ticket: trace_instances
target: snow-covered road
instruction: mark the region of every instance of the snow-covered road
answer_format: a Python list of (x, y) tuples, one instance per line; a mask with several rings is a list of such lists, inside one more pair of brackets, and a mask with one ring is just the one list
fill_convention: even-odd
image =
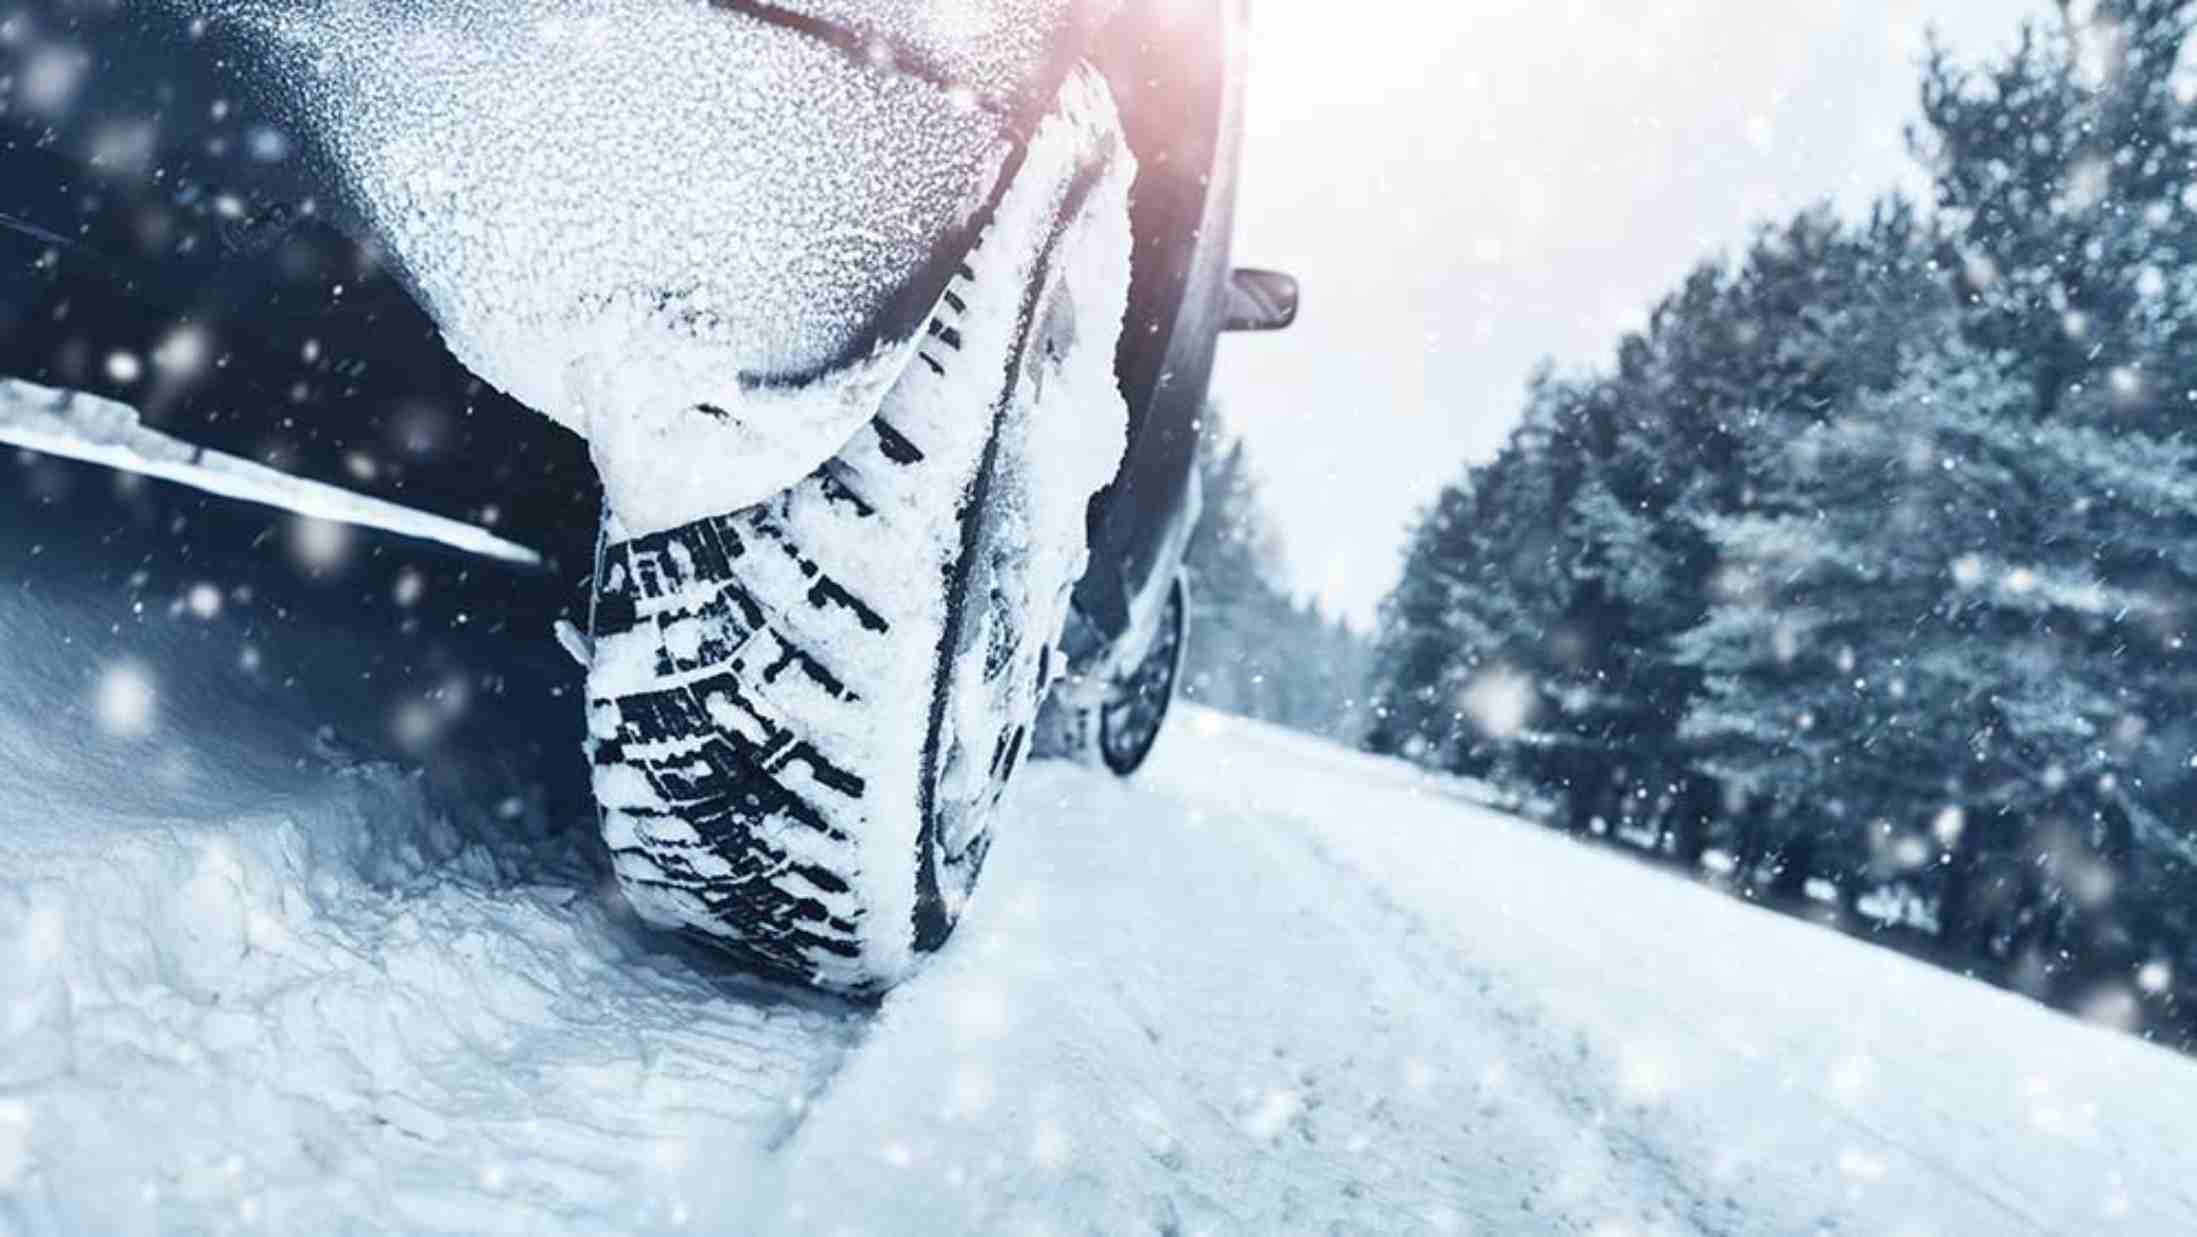
[[(941, 961), (874, 1011), (745, 982), (705, 954), (638, 931), (608, 889), (581, 811), (534, 780), (502, 697), (386, 706), (372, 668), (400, 663), (375, 625), (273, 623), (268, 600), (194, 594), (183, 571), (116, 588), (85, 571), (53, 569), (12, 529), (0, 543), (0, 1233), (446, 1231), (1979, 1234), (2197, 1233), (2197, 1064), (1815, 928), (1785, 920), (1472, 805), (1456, 786), (1247, 723), (1191, 712), (1138, 785), (1041, 765), (1017, 787), (981, 898)], [(388, 739), (442, 719), (454, 726), (432, 777), (384, 755)]]

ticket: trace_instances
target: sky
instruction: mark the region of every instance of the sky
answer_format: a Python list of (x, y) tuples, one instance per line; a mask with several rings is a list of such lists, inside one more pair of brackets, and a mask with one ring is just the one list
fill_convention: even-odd
[(1244, 170), (1235, 251), (1238, 264), (1286, 269), (1303, 281), (1304, 313), (1291, 333), (1226, 340), (1214, 389), (1230, 426), (1243, 434), (1289, 555), (1290, 584), (1367, 626), (1396, 577), (1406, 531), (1442, 485), (1496, 452), (1520, 411), (1527, 376), (1543, 357), (1570, 371), (1606, 365), (1618, 342), (1698, 261), (1743, 247), (1755, 226), (1830, 199), (1854, 215), (1887, 188), (1926, 189), (1902, 136), (1917, 112), (1920, 60), (1931, 28), (1969, 61), (2011, 46), (2022, 14), (2050, 12), (2040, 0), (1393, 0), (1358, 22), (1315, 0), (1255, 0)]

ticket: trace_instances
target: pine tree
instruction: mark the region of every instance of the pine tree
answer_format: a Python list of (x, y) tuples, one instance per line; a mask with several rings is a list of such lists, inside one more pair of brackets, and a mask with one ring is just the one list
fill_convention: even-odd
[(1938, 205), (1948, 228), (1942, 252), (1968, 303), (1966, 332), (1984, 351), (2007, 356), (2035, 387), (2037, 416), (2081, 415), (2168, 434), (2176, 432), (2197, 388), (2197, 324), (2186, 280), (2172, 278), (2197, 259), (2197, 224), (2190, 209), (2197, 180), (2197, 140), (2176, 74), (2193, 25), (2189, 0), (2099, 0), (2085, 16), (2062, 0), (2057, 24), (2026, 26), (2018, 52), (1980, 75), (1962, 70), (1942, 47), (1933, 50), (1923, 89), (1925, 125), (1913, 142), (1935, 173)]
[(1485, 775), (1516, 768), (1523, 749), (1547, 741), (1541, 726), (1552, 706), (1551, 669), (1574, 661), (1581, 646), (1560, 628), (1571, 586), (1556, 534), (1562, 510), (1552, 461), (1576, 442), (1558, 433), (1570, 392), (1545, 369), (1530, 384), (1526, 417), (1500, 454), (1443, 491), (1418, 523), (1409, 541), (1401, 581), (1382, 607), (1374, 654), (1374, 724), (1368, 746), (1454, 771)]
[(2014, 55), (1972, 76), (1939, 51), (1926, 69), (1919, 151), (1931, 161), (1940, 215), (1928, 224), (1896, 197), (1851, 228), (1821, 209), (1764, 232), (1735, 266), (1703, 265), (1621, 346), (1607, 374), (1530, 382), (1522, 424), (1503, 451), (1443, 492), (1414, 529), (1402, 580), (1383, 608), (1376, 653), (1374, 747), (1559, 795), (1567, 824), (1660, 825), (1665, 845), (1690, 867), (1714, 841), (1794, 898), (1822, 875), (1848, 897), (1868, 883), (1907, 882), (1935, 896), (1945, 946), (1961, 958), (1999, 960), (2012, 981), (2075, 1000), (2083, 986), (2197, 971), (2197, 830), (2182, 811), (2197, 783), (2197, 451), (2183, 422), (2197, 411), (2197, 84), (2180, 69), (2194, 20), (2188, 0), (2099, 0), (2029, 32)]
[(2116, 955), (2189, 955), (2187, 896), (2172, 883), (2187, 876), (2191, 830), (2168, 805), (2187, 802), (2197, 788), (2187, 755), (2197, 748), (2197, 684), (2188, 601), (2197, 585), (2186, 564), (2197, 527), (2174, 494), (2177, 451), (2197, 394), (2197, 133), (2182, 65), (2193, 25), (2187, 0), (2101, 0), (2085, 14), (2063, 4), (2058, 25), (2030, 29), (2019, 53), (1979, 75), (1962, 73), (1942, 51), (1933, 57), (1925, 85), (1926, 126), (1916, 144), (1931, 159), (1948, 228), (1943, 252), (1964, 293), (1963, 327), (1969, 337), (2024, 374), (2035, 388), (2034, 415), (2058, 427), (2091, 426), (2103, 437), (2070, 452), (2067, 462), (2085, 481), (2063, 498), (2081, 518), (2066, 530), (2099, 578), (2151, 602), (2135, 608), (2101, 658), (2119, 670), (2111, 691), (2123, 714), (2112, 730), (2116, 793), (2045, 826), (2056, 838), (2088, 840), (2055, 849), (2093, 857), (2068, 864), (2073, 887), (2112, 890), (2112, 913), (2083, 915), (2081, 951), (2104, 967)]

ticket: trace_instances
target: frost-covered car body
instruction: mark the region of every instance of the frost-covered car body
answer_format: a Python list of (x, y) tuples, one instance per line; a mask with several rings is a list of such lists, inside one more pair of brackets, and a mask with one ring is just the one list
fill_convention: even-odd
[[(847, 220), (809, 209), (796, 228), (771, 233), (758, 222), (796, 210), (802, 179), (773, 180), (743, 208), (713, 216), (712, 188), (665, 212), (670, 221), (710, 225), (761, 254), (723, 288), (681, 286), (678, 245), (640, 245), (574, 257), (541, 287), (520, 286), (536, 251), (494, 243), (499, 228), (554, 229), (557, 213), (536, 211), (489, 167), (448, 168), (482, 147), (519, 159), (532, 136), (564, 158), (602, 147), (554, 140), (598, 105), (570, 88), (548, 114), (534, 85), (495, 84), (497, 119), (452, 106), (451, 81), (467, 86), (466, 39), (605, 40), (616, 73), (640, 44), (588, 24), (632, 7), (545, 0), (514, 6), (489, 30), (475, 0), (283, 5), (245, 0), (32, 0), (0, 22), (0, 374), (125, 401), (163, 434), (497, 532), (538, 550), (560, 575), (584, 572), (602, 492), (585, 443), (539, 425), (540, 411), (585, 431), (585, 414), (541, 379), (528, 346), (562, 325), (544, 312), (464, 333), (508, 340), (453, 357), (450, 319), (495, 314), (494, 296), (540, 302), (576, 279), (604, 278), (676, 320), (740, 317), (754, 345), (719, 399), (697, 386), (671, 400), (750, 413), (771, 390), (816, 381), (911, 339), (981, 221), (1002, 145), (1076, 54), (1097, 64), (1113, 88), (1139, 169), (1132, 201), (1135, 247), (1130, 304), (1117, 369), (1131, 415), (1130, 447), (1115, 484), (1091, 506), (1092, 556), (1069, 635), (1071, 658), (1094, 669), (1148, 627), (1175, 575), (1194, 504), (1195, 439), (1217, 335), (1226, 323), (1242, 65), (1240, 0), (1130, 0), (1116, 11), (1059, 0), (1005, 0), (990, 7), (1017, 37), (925, 43), (920, 3), (652, 4), (684, 32), (757, 27), (757, 14), (837, 39), (755, 97), (779, 100), (756, 123), (789, 124), (841, 75), (875, 73), (882, 57), (956, 84), (945, 108), (912, 92), (894, 123), (953, 128), (923, 152), (952, 171), (925, 181), (892, 149), (846, 155), (841, 181), (864, 181), (869, 196), (824, 193), (855, 214), (892, 198), (900, 230), (846, 264), (802, 259), (847, 243)], [(697, 165), (692, 181), (738, 171), (740, 129), (713, 146), (662, 140)], [(842, 428), (828, 423), (799, 434), (793, 457), (757, 462), (758, 489), (779, 484)], [(649, 82), (660, 98), (677, 99), (681, 76), (714, 70), (682, 55)], [(410, 39), (356, 30), (359, 11), (398, 13)], [(546, 179), (603, 195), (601, 170), (570, 166)], [(482, 257), (408, 239), (415, 233), (472, 237)], [(564, 66), (573, 54), (552, 48), (532, 64)], [(733, 34), (723, 55), (749, 56)], [(581, 227), (574, 246), (602, 246)], [(646, 471), (627, 484), (650, 495)]]

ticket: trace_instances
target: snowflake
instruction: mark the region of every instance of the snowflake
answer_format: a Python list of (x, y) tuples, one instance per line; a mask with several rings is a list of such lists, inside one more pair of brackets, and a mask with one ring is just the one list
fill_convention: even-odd
[(185, 596), (185, 605), (191, 614), (202, 620), (211, 620), (219, 615), (223, 604), (222, 594), (218, 588), (209, 583), (202, 582), (193, 586)]
[(1942, 846), (1950, 849), (1956, 845), (1966, 829), (1965, 811), (1957, 806), (1949, 805), (1942, 809), (1933, 821), (1932, 832)]
[(2173, 980), (2173, 971), (2170, 963), (2159, 960), (2154, 960), (2141, 966), (2137, 973), (2137, 987), (2146, 994), (2155, 996), (2164, 993), (2171, 987)]
[(95, 692), (95, 711), (102, 729), (116, 737), (129, 738), (140, 737), (151, 730), (156, 700), (154, 685), (145, 671), (135, 665), (123, 663), (108, 667), (99, 678)]
[(1247, 1136), (1260, 1143), (1270, 1143), (1280, 1136), (1302, 1108), (1302, 1099), (1296, 1092), (1284, 1089), (1277, 1089), (1268, 1092), (1262, 1099), (1240, 1122), (1240, 1127)]
[(175, 327), (152, 352), (152, 363), (168, 378), (176, 380), (190, 379), (202, 373), (212, 357), (212, 339), (203, 328), (193, 325)]
[(323, 574), (340, 568), (348, 559), (354, 538), (351, 528), (338, 522), (307, 517), (302, 517), (292, 522), (290, 548), (299, 563), (314, 574)]
[(1461, 702), (1476, 726), (1490, 738), (1513, 739), (1524, 730), (1532, 714), (1535, 692), (1532, 680), (1508, 668), (1496, 668), (1476, 677), (1467, 688)]

